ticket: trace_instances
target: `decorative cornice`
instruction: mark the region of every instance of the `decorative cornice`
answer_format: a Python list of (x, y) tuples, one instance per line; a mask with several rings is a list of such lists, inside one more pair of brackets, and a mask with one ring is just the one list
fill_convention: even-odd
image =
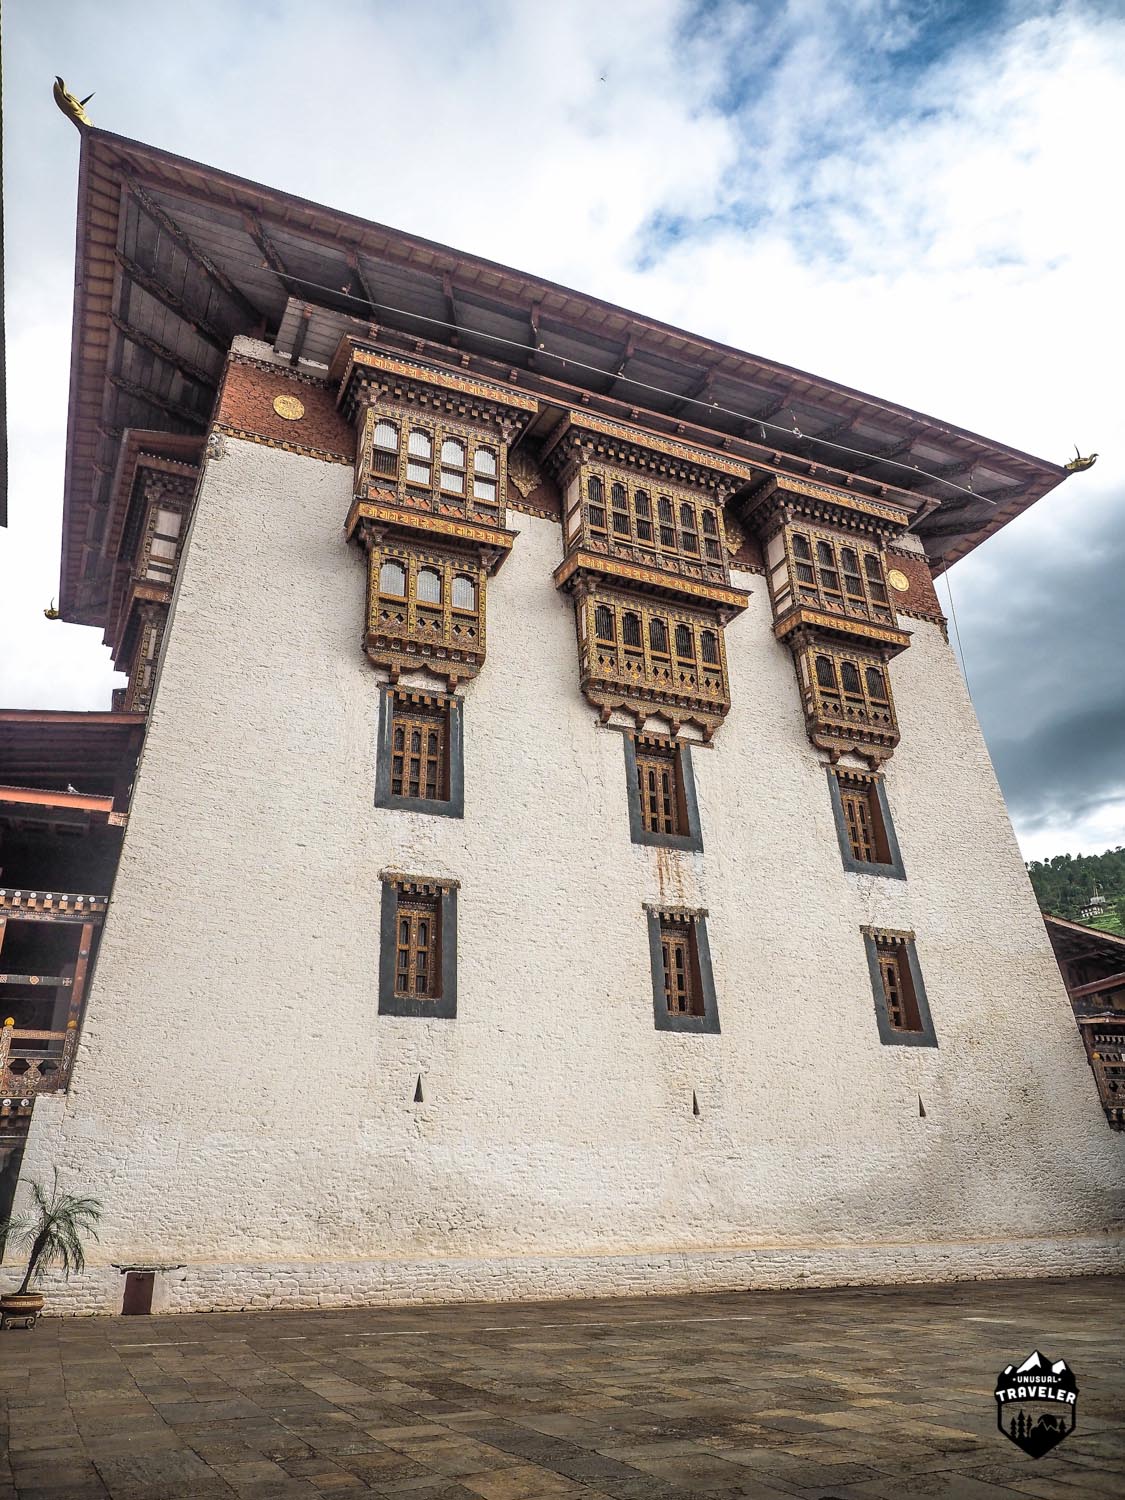
[[(564, 440), (571, 437), (578, 442), (591, 437), (604, 448), (613, 441), (636, 450), (633, 461), (647, 454), (656, 457), (670, 458), (689, 469), (699, 469), (718, 476), (737, 478), (739, 487), (751, 481), (757, 472), (747, 463), (739, 462), (719, 453), (678, 442), (646, 429), (630, 426), (572, 410), (553, 431), (539, 455), (540, 464), (545, 463)], [(686, 477), (680, 482), (690, 482)]]
[(909, 510), (882, 500), (876, 500), (784, 474), (770, 475), (739, 507), (740, 520), (751, 525), (751, 518), (764, 509), (794, 503), (803, 511), (814, 511), (818, 505), (828, 505), (864, 521), (881, 523), (886, 527), (904, 530), (910, 524), (911, 516)]
[[(353, 400), (352, 383), (368, 372), (375, 377), (384, 376), (383, 384), (388, 388), (394, 384), (427, 387), (495, 407), (498, 411), (520, 415), (520, 426), (539, 410), (539, 400), (509, 388), (421, 363), (394, 357), (362, 347), (353, 340), (345, 340), (333, 363), (332, 372), (340, 371), (340, 391), (338, 403), (344, 407)], [(340, 358), (343, 350), (347, 350), (346, 361)]]
[(457, 520), (431, 512), (358, 498), (352, 503), (345, 526), (346, 537), (351, 541), (362, 522), (369, 522), (395, 530), (421, 534), (432, 542), (492, 550), (496, 557), (488, 571), (494, 572), (510, 552), (518, 533), (514, 531), (467, 520)]
[(326, 462), (354, 467), (354, 459), (325, 449), (314, 447), (289, 440), (283, 440), (265, 436), (242, 428), (223, 423), (215, 423), (212, 430), (230, 437), (316, 459)]
[(378, 871), (381, 882), (393, 885), (401, 891), (413, 894), (423, 894), (428, 895), (439, 894), (460, 888), (461, 882), (457, 878), (414, 875), (389, 868)]
[(897, 651), (906, 649), (910, 642), (910, 633), (850, 617), (799, 606), (781, 617), (774, 626), (775, 638), (785, 640), (797, 630), (806, 629), (828, 632), (840, 636), (857, 637), (893, 647)]
[(626, 588), (639, 586), (654, 593), (679, 597), (704, 605), (719, 605), (728, 617), (746, 609), (750, 592), (729, 586), (707, 584), (676, 574), (623, 561), (613, 557), (581, 550), (572, 553), (555, 571), (553, 575), (556, 588), (565, 589), (579, 575), (591, 575), (615, 582)]

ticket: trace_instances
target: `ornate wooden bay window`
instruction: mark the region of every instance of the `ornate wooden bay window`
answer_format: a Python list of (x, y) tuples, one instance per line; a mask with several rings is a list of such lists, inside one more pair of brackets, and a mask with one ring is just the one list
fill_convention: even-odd
[(909, 644), (909, 634), (899, 628), (886, 581), (885, 544), (903, 534), (911, 516), (899, 506), (789, 477), (771, 476), (739, 503), (739, 518), (762, 542), (773, 612), (775, 636), (792, 648), (810, 740), (835, 762), (845, 753), (859, 754), (876, 767), (891, 755), (900, 737), (887, 670), (887, 662)]
[(358, 430), (355, 494), (347, 522), (347, 536), (363, 546), (369, 559), (364, 651), (395, 682), (402, 671), (424, 667), (453, 686), (478, 674), (485, 656), (485, 605), (487, 581), (506, 558), (516, 534), (504, 528), (508, 446), (538, 408), (533, 399), (462, 375), (388, 356), (359, 341), (346, 339), (336, 360), (342, 370), (340, 406)]
[(121, 502), (124, 513), (114, 585), (117, 607), (105, 639), (113, 647), (116, 667), (129, 675), (119, 706), (128, 711), (146, 712), (151, 705), (157, 668), (198, 476), (198, 465), (179, 456), (147, 451), (147, 446), (184, 447), (185, 440), (141, 432), (131, 435), (123, 450), (119, 484), (129, 497)]
[(667, 719), (676, 734), (683, 724), (694, 724), (709, 740), (730, 707), (723, 626), (746, 607), (747, 593), (730, 586), (722, 517), (723, 499), (747, 480), (751, 471), (722, 457), (597, 418), (571, 413), (549, 438), (540, 460), (553, 472), (563, 496), (565, 559), (555, 573), (555, 584), (575, 601), (582, 692), (607, 721), (616, 710), (632, 716), (639, 730), (652, 715)]

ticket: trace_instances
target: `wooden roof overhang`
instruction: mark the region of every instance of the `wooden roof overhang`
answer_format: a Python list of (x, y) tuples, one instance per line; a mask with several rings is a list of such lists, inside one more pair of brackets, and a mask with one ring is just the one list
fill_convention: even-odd
[(131, 782), (143, 739), (145, 718), (141, 713), (0, 709), (0, 785), (23, 790), (66, 794), (67, 785), (74, 785), (78, 799), (116, 797)]
[(1113, 961), (1125, 969), (1125, 937), (1050, 915), (1044, 915), (1044, 921), (1056, 958), (1061, 961), (1073, 959), (1096, 958)]
[[(110, 496), (123, 435), (131, 427), (198, 436), (206, 432), (230, 341), (240, 333), (272, 338), (289, 357), (329, 364), (339, 342), (341, 317), (405, 340), (460, 368), (551, 395), (564, 410), (580, 401), (607, 415), (662, 426), (755, 465), (854, 485), (908, 505), (934, 566), (952, 563), (1063, 480), (1065, 469), (885, 400), (689, 333), (501, 265), (253, 183), (104, 131), (87, 129), (82, 141), (60, 607), (64, 619), (104, 625), (110, 608), (114, 561)], [(322, 331), (309, 308), (331, 315)]]

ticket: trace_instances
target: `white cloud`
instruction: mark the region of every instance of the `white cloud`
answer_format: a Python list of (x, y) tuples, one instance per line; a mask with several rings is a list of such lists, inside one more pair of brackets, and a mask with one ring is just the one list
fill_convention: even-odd
[[(107, 702), (111, 677), (95, 633), (46, 623), (39, 612), (55, 590), (77, 141), (48, 98), (56, 68), (87, 93), (96, 123), (291, 191), (518, 266), (1058, 459), (1076, 442), (1103, 452), (1096, 470), (1071, 482), (957, 568), (954, 579), (970, 675), (1008, 609), (1021, 550), (1080, 546), (1084, 526), (1125, 489), (1118, 353), (1123, 341), (1117, 260), (1124, 228), (1116, 155), (1125, 55), (1125, 20), (1096, 5), (1017, 5), (989, 29), (973, 7), (947, 9), (947, 31), (977, 15), (956, 47), (937, 42), (929, 8), (877, 0), (842, 8), (824, 0), (687, 6), (674, 0), (343, 4), (322, 8), (284, 3), (198, 6), (184, 14), (130, 2), (100, 13), (44, 4), (9, 20), (9, 303), (12, 321), (13, 528), (0, 631), (23, 646), (0, 662), (0, 702)], [(673, 217), (686, 236), (662, 242), (645, 232), (656, 216)], [(1016, 710), (1033, 719), (1044, 705), (1030, 700)], [(1089, 836), (1120, 841), (1099, 822)]]

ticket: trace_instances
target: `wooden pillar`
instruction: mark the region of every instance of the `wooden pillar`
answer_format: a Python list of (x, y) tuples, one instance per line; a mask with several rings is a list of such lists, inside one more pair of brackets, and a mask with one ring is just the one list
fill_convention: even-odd
[(89, 966), (89, 962), (95, 925), (89, 922), (82, 924), (78, 958), (75, 966), (68, 1015), (68, 1025), (77, 1025), (83, 1001)]

